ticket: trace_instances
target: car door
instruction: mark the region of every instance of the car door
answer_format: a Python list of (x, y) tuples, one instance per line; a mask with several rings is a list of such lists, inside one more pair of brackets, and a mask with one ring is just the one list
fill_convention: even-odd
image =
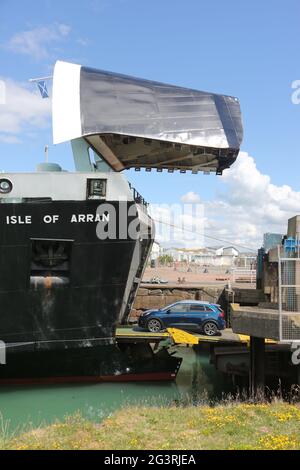
[(163, 319), (166, 326), (171, 327), (175, 327), (180, 328), (182, 325), (185, 319), (185, 314), (187, 313), (188, 307), (186, 304), (182, 304), (179, 303), (172, 305), (166, 312)]
[(185, 320), (186, 324), (186, 329), (190, 330), (195, 331), (199, 330), (204, 321), (207, 316), (206, 307), (205, 305), (197, 304), (190, 304), (189, 307), (188, 311), (186, 314)]

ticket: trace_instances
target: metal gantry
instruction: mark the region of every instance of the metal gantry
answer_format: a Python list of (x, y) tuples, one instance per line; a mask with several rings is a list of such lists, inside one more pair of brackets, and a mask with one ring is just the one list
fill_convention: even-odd
[(300, 249), (300, 244), (298, 239), (287, 239), (284, 247), (278, 247), (278, 280), (279, 294), (278, 298), (279, 320), (279, 337), (281, 342), (291, 343), (300, 342)]

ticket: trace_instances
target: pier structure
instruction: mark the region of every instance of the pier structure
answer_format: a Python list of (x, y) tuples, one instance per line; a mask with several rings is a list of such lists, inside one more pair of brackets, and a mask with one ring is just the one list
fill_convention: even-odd
[(251, 393), (255, 396), (260, 393), (264, 393), (266, 372), (265, 338), (270, 338), (276, 341), (278, 351), (281, 351), (281, 361), (283, 355), (286, 369), (291, 369), (295, 384), (300, 385), (300, 241), (300, 216), (298, 215), (289, 219), (287, 233), (281, 244), (271, 249), (264, 255), (262, 275), (259, 280), (260, 287), (265, 295), (269, 297), (270, 302), (256, 306), (242, 306), (236, 303), (231, 304), (231, 323), (233, 332), (250, 336), (250, 361), (249, 376)]

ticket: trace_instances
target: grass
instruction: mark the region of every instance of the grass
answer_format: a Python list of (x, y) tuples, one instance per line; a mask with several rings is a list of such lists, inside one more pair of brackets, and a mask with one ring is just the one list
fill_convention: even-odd
[(94, 423), (84, 419), (79, 415), (68, 417), (62, 422), (57, 422), (51, 425), (35, 429), (15, 437), (9, 438), (5, 432), (0, 441), (0, 448), (21, 450), (32, 449), (92, 449), (115, 450), (134, 450), (145, 449), (149, 450), (228, 449), (264, 449), (273, 450), (300, 449), (300, 405), (294, 405), (275, 401), (271, 404), (231, 403), (212, 407), (205, 405), (198, 406), (142, 407), (126, 407), (110, 416), (100, 424)]

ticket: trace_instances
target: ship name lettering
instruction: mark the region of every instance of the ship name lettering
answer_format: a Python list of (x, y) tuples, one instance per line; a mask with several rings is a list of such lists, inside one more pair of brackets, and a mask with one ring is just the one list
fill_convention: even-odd
[(48, 223), (46, 224), (52, 223), (56, 223), (58, 221), (59, 217), (59, 215), (45, 215), (43, 218), (44, 223)]
[(72, 214), (70, 222), (73, 223), (79, 223), (98, 222), (109, 221), (109, 214), (101, 214), (95, 213), (97, 214)]
[(11, 216), (6, 216), (6, 223), (7, 225), (12, 224), (12, 225), (17, 224), (31, 224), (32, 222), (31, 217), (30, 215), (20, 216), (13, 215)]

